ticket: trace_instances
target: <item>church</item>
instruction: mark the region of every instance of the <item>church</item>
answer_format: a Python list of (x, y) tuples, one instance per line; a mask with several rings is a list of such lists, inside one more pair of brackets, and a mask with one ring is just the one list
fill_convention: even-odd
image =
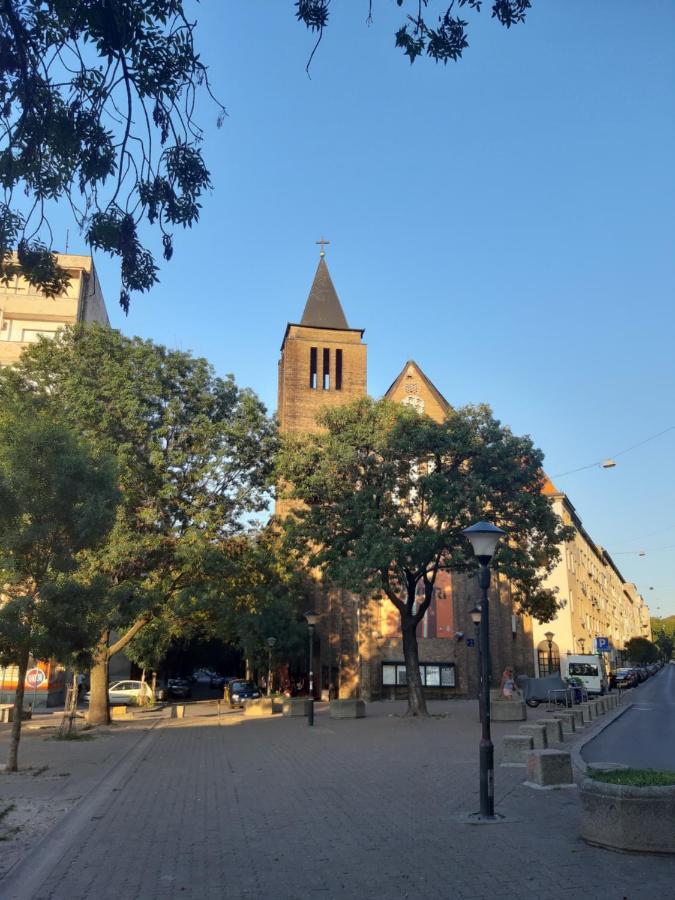
[[(281, 433), (316, 431), (316, 414), (321, 408), (348, 403), (367, 394), (367, 351), (363, 329), (351, 327), (330, 276), (323, 247), (316, 272), (300, 321), (288, 323), (282, 340), (278, 374), (278, 417)], [(398, 613), (389, 600), (359, 597), (326, 584), (317, 590), (315, 608), (320, 617), (314, 638), (316, 697), (360, 697), (366, 700), (405, 698), (407, 693)], [(478, 692), (478, 643), (469, 611), (480, 601), (475, 577), (439, 572), (431, 606), (418, 629), (421, 676), (427, 699), (475, 696)], [(532, 620), (519, 614), (506, 580), (495, 575), (491, 589), (491, 650), (494, 678), (508, 665), (519, 674), (533, 675)], [(412, 406), (419, 412), (441, 422), (451, 405), (414, 360), (407, 360), (384, 396), (390, 401)], [(286, 511), (284, 501), (277, 502), (276, 516), (282, 519)]]

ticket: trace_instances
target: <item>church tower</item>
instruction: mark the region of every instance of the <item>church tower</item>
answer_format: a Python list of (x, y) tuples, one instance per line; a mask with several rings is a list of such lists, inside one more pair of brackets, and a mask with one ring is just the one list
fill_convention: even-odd
[(321, 407), (342, 405), (366, 394), (366, 345), (362, 342), (363, 330), (350, 328), (328, 270), (323, 249), (300, 323), (287, 324), (282, 344), (279, 365), (278, 396), (278, 416), (281, 432), (311, 432), (317, 430), (316, 416)]

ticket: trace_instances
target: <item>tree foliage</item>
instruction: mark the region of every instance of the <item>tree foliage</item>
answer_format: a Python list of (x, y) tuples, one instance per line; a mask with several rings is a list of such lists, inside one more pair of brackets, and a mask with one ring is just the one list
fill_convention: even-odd
[(15, 770), (26, 668), (30, 654), (39, 659), (54, 658), (63, 663), (86, 659), (97, 641), (95, 605), (99, 580), (83, 578), (79, 562), (86, 551), (100, 545), (113, 525), (118, 497), (115, 466), (109, 456), (94, 453), (70, 431), (34, 409), (29, 417), (25, 406), (15, 412), (7, 405), (0, 421), (0, 577), (3, 587), (3, 601), (0, 607), (0, 663), (18, 665), (18, 682), (9, 768)]
[(639, 665), (645, 665), (655, 662), (659, 659), (660, 653), (656, 645), (646, 638), (642, 637), (634, 637), (625, 643), (624, 651), (625, 655), (633, 662)]
[[(207, 361), (99, 327), (77, 326), (60, 332), (54, 340), (43, 340), (27, 348), (16, 367), (0, 371), (0, 398), (19, 407), (39, 403), (56, 419), (66, 423), (99, 451), (116, 456), (122, 495), (113, 529), (101, 547), (87, 554), (88, 571), (106, 579), (108, 587), (100, 602), (101, 654), (106, 657), (124, 648), (135, 635), (170, 606), (183, 619), (200, 610), (204, 595), (212, 590), (217, 579), (223, 592), (236, 570), (236, 540), (266, 506), (269, 477), (276, 443), (274, 425), (253, 392), (239, 389), (231, 377), (217, 379)], [(112, 628), (121, 635), (108, 649), (108, 633)]]
[[(0, 5), (0, 185), (5, 193), (0, 205), (0, 278), (6, 283), (19, 272), (49, 296), (60, 294), (69, 279), (51, 252), (52, 236), (48, 219), (49, 201), (67, 202), (90, 246), (120, 258), (122, 283), (120, 305), (128, 312), (131, 291), (146, 291), (157, 281), (155, 260), (138, 235), (143, 219), (160, 231), (166, 260), (173, 254), (173, 233), (176, 226), (190, 227), (198, 221), (201, 197), (210, 186), (210, 176), (201, 153), (202, 134), (194, 115), (198, 90), (202, 89), (212, 96), (206, 68), (194, 47), (195, 22), (188, 19), (182, 0), (4, 0)], [(32, 203), (27, 214), (20, 211), (18, 199), (25, 192)], [(217, 101), (219, 125), (225, 109)]]
[[(467, 35), (468, 21), (461, 16), (469, 11), (480, 13), (485, 0), (442, 0), (438, 4), (432, 0), (396, 0), (397, 6), (406, 9), (406, 19), (396, 32), (395, 43), (413, 64), (418, 57), (425, 54), (436, 62), (458, 61), (469, 44)], [(296, 17), (311, 31), (317, 34), (317, 40), (308, 64), (308, 68), (329, 21), (330, 0), (296, 0)], [(531, 0), (493, 0), (490, 4), (491, 16), (507, 28), (525, 21), (526, 14), (531, 7)], [(367, 0), (367, 24), (373, 23), (373, 0)]]
[[(290, 497), (302, 501), (285, 522), (290, 540), (337, 585), (360, 594), (384, 593), (400, 613), (411, 697), (418, 674), (414, 670), (417, 653), (415, 631), (431, 603), (436, 576), (441, 569), (469, 573), (477, 567), (472, 551), (461, 530), (478, 520), (489, 519), (506, 530), (509, 538), (501, 543), (493, 563), (509, 580), (520, 609), (546, 622), (555, 615), (558, 603), (554, 592), (545, 585), (546, 576), (560, 556), (558, 546), (568, 535), (541, 489), (543, 485), (542, 456), (528, 437), (517, 437), (500, 424), (485, 405), (451, 410), (442, 424), (401, 405), (367, 399), (323, 412), (318, 418), (322, 433), (288, 438), (280, 458), (280, 480), (290, 486)], [(421, 584), (424, 598), (420, 604), (417, 589)], [(409, 658), (405, 644), (412, 644)]]

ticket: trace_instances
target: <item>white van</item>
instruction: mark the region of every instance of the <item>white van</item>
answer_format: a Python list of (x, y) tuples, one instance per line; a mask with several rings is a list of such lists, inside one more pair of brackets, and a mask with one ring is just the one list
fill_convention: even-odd
[(606, 693), (608, 689), (608, 680), (604, 661), (602, 656), (593, 654), (569, 655), (561, 660), (561, 673), (563, 678), (570, 677), (578, 678), (589, 693), (601, 695)]

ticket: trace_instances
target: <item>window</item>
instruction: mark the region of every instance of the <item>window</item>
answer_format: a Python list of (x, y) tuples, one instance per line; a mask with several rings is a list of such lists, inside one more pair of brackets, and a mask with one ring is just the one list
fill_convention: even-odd
[(310, 376), (309, 385), (310, 389), (317, 390), (317, 348), (313, 346), (310, 350)]
[(330, 351), (328, 348), (324, 348), (323, 351), (323, 390), (330, 390)]
[[(456, 687), (455, 663), (429, 663), (420, 665), (420, 673), (422, 684), (426, 687)], [(382, 664), (382, 686), (403, 686), (407, 685), (405, 664), (398, 662), (387, 662)]]
[(569, 676), (579, 676), (598, 677), (598, 668), (596, 665), (585, 663), (569, 663)]
[(336, 349), (335, 374), (335, 390), (342, 390), (342, 355), (343, 351), (340, 349)]

